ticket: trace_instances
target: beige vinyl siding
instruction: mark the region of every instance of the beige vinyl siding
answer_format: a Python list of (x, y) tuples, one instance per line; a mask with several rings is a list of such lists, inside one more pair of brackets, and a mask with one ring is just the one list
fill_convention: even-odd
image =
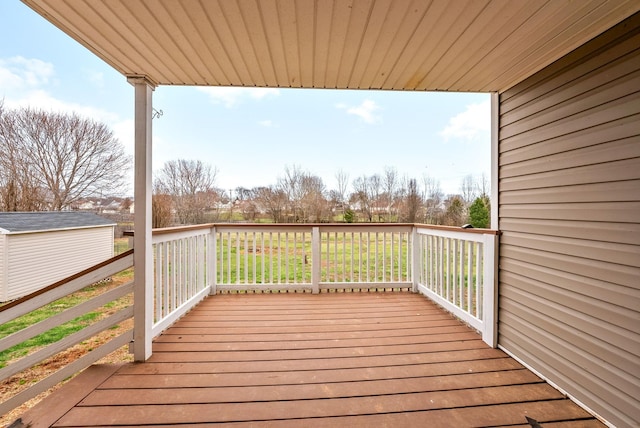
[(499, 346), (507, 350), (612, 424), (619, 426), (638, 426), (640, 422), (640, 18), (637, 14), (513, 88), (500, 95), (499, 166), (499, 227), (502, 232), (500, 248)]
[(113, 256), (113, 226), (103, 227), (29, 233), (20, 233), (8, 235), (10, 250), (8, 260), (8, 300), (13, 299), (30, 293), (105, 260)]

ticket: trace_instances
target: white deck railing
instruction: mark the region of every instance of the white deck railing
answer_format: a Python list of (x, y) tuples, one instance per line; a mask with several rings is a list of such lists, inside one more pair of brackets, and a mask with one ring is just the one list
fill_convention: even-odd
[(456, 230), (452, 228), (441, 228), (430, 226), (415, 226), (415, 280), (418, 291), (425, 295), (482, 333), (484, 341), (495, 348), (497, 341), (496, 320), (497, 296), (495, 285), (497, 270), (497, 235), (494, 231), (474, 230)]
[(211, 267), (209, 249), (216, 247), (211, 242), (213, 238), (210, 227), (203, 228), (197, 227), (188, 227), (184, 228), (168, 229), (155, 232), (153, 238), (154, 270), (154, 300), (152, 334), (154, 338), (210, 293), (211, 287)]
[(273, 292), (294, 291), (307, 292), (409, 290), (421, 292), (481, 332), (485, 341), (494, 347), (496, 342), (495, 319), (496, 296), (495, 285), (497, 235), (495, 231), (407, 224), (211, 224), (156, 230), (153, 236), (154, 261), (154, 319), (152, 335), (158, 334), (207, 295), (225, 292)]
[(362, 225), (215, 225), (211, 231), (217, 243), (212, 286), (215, 292), (238, 291), (278, 291), (289, 290), (314, 292), (338, 290), (355, 290), (391, 288), (412, 288), (410, 268), (410, 240), (412, 225), (382, 225), (378, 226)]

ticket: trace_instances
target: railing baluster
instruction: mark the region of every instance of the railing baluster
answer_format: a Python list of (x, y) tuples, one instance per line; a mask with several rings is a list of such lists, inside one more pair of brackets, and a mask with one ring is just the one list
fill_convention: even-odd
[(253, 279), (253, 283), (256, 284), (257, 282), (257, 269), (258, 271), (257, 263), (257, 233), (253, 231), (252, 235), (253, 239), (252, 243), (253, 249), (253, 264), (252, 269)]
[(164, 244), (160, 243), (153, 246), (154, 252), (154, 257), (156, 262), (155, 269), (154, 287), (155, 291), (154, 316), (154, 321), (155, 321), (161, 318), (161, 314), (159, 313), (161, 306), (161, 300), (162, 290), (160, 282), (161, 282), (161, 268), (162, 264), (160, 247)]
[(282, 268), (281, 247), (281, 240), (282, 236), (281, 232), (277, 232), (277, 246), (278, 250), (277, 255), (277, 262), (278, 268), (277, 283), (279, 284), (282, 282), (281, 279), (282, 278), (281, 273)]
[(353, 277), (354, 269), (354, 234), (352, 231), (350, 234), (350, 247), (351, 251), (350, 256), (350, 282), (354, 283), (354, 275)]
[(337, 243), (337, 232), (333, 232), (332, 236), (333, 238), (333, 257), (331, 257), (331, 264), (333, 267), (333, 274), (334, 282), (337, 282), (338, 268), (337, 263), (338, 265)]
[(458, 286), (458, 245), (459, 241), (456, 237), (453, 240), (453, 251), (452, 249), (453, 257), (453, 279), (452, 300), (454, 305), (456, 305), (458, 300), (457, 298)]
[(474, 249), (473, 242), (468, 241), (469, 251), (467, 263), (468, 266), (467, 271), (468, 271), (467, 276), (467, 312), (471, 313), (473, 312), (472, 291), (472, 282), (473, 270), (472, 266), (473, 262), (473, 257)]
[(402, 235), (401, 233), (397, 233), (398, 237), (398, 282), (402, 281)]
[(378, 282), (378, 253), (379, 255), (378, 248), (378, 244), (379, 236), (378, 232), (375, 232), (374, 235), (374, 277), (373, 282)]
[(445, 273), (446, 277), (445, 284), (445, 298), (450, 301), (450, 290), (451, 286), (450, 275), (450, 266), (451, 262), (450, 253), (450, 247), (451, 239), (446, 237), (445, 246), (445, 253), (444, 255), (446, 259), (445, 266)]
[(483, 251), (481, 243), (477, 243), (476, 254), (476, 263), (475, 286), (476, 295), (475, 304), (475, 317), (482, 319), (482, 314), (481, 307), (482, 309), (481, 284), (481, 275), (482, 257)]
[(169, 254), (170, 260), (168, 264), (169, 266), (169, 272), (171, 283), (172, 306), (174, 309), (178, 306), (177, 295), (176, 267), (176, 251), (175, 247), (177, 241), (173, 240), (169, 242), (170, 248)]
[(406, 264), (405, 262), (406, 269), (406, 274), (403, 278), (407, 281), (412, 281), (412, 277), (413, 267), (414, 260), (412, 256), (412, 249), (414, 236), (412, 232), (406, 232)]
[(346, 283), (346, 274), (347, 270), (346, 261), (346, 233), (342, 232), (341, 236), (342, 242), (342, 281)]
[(297, 272), (297, 266), (298, 262), (297, 251), (297, 237), (298, 233), (294, 231), (293, 236), (293, 283), (297, 282), (297, 277), (298, 279)]
[(285, 232), (284, 236), (285, 240), (285, 249), (284, 253), (285, 261), (285, 284), (289, 284), (289, 232)]
[(260, 232), (260, 247), (261, 261), (260, 282), (261, 284), (265, 284), (266, 280), (265, 279), (265, 262), (266, 256), (265, 251), (265, 247), (264, 232)]
[(232, 263), (233, 259), (232, 257), (233, 253), (234, 237), (233, 233), (229, 232), (227, 235), (227, 256), (226, 258), (227, 270), (226, 274), (227, 278), (226, 283), (233, 283), (234, 279), (232, 276), (233, 269), (232, 268)]
[(172, 299), (173, 299), (172, 285), (171, 270), (171, 248), (173, 245), (173, 241), (163, 242), (163, 254), (161, 263), (162, 263), (163, 288), (164, 298), (165, 314), (170, 313), (173, 309)]

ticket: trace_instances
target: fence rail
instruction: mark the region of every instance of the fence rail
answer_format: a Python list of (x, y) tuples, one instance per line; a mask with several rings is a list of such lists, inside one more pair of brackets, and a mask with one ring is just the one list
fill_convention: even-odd
[[(129, 268), (133, 265), (133, 252), (129, 251), (20, 299), (0, 307), (0, 324), (7, 323), (77, 291)], [(110, 315), (71, 334), (7, 365), (0, 370), (0, 380), (4, 380), (53, 356), (116, 325), (133, 316), (133, 306), (128, 306)], [(0, 339), (0, 352), (10, 349), (14, 346), (51, 330), (79, 316), (106, 305), (132, 292), (134, 283), (130, 282), (84, 301), (38, 323), (30, 325)], [(133, 340), (133, 330), (131, 329), (83, 355), (75, 361), (25, 389), (0, 404), (0, 414), (4, 414), (81, 370)]]

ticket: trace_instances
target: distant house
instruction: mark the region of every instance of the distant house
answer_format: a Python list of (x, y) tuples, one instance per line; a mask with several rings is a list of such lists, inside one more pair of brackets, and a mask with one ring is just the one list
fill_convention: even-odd
[(109, 258), (114, 255), (114, 231), (116, 224), (112, 221), (91, 213), (75, 212), (2, 212), (0, 216), (0, 301), (7, 301), (24, 296)]

